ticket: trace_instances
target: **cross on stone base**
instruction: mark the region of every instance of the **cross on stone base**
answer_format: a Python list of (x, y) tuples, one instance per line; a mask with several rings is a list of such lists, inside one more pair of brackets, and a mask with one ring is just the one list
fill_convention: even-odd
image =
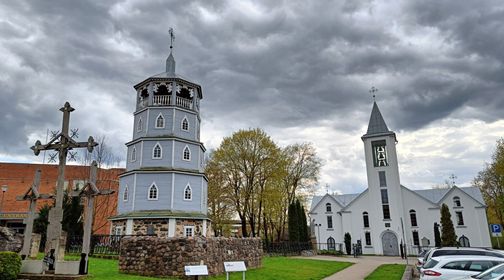
[(67, 156), (69, 151), (76, 148), (87, 148), (88, 152), (92, 152), (94, 147), (98, 145), (90, 135), (87, 142), (75, 142), (69, 134), (70, 113), (75, 110), (67, 101), (64, 106), (59, 110), (63, 112), (63, 119), (61, 133), (53, 137), (47, 144), (42, 144), (38, 139), (35, 144), (35, 145), (31, 147), (35, 155), (39, 155), (40, 151), (49, 150), (54, 150), (58, 152), (59, 158), (58, 175), (56, 193), (56, 201), (55, 206), (49, 212), (49, 223), (47, 231), (47, 236), (45, 252), (47, 256), (51, 250), (55, 250), (57, 252), (54, 258), (55, 262), (64, 256), (59, 254), (58, 254), (60, 246), (60, 239), (62, 231), (63, 205), (65, 170)]
[(79, 270), (79, 274), (87, 274), (88, 268), (88, 258), (90, 250), (90, 242), (92, 231), (93, 222), (94, 202), (96, 196), (113, 194), (114, 190), (106, 189), (108, 190), (102, 190), (98, 189), (96, 185), (97, 179), (97, 173), (98, 165), (96, 161), (93, 161), (91, 165), (90, 175), (90, 179), (80, 191), (73, 191), (71, 196), (76, 196), (83, 197), (87, 198), (87, 206), (85, 214), (84, 229), (83, 241), (81, 258), (81, 262)]
[(55, 196), (52, 194), (40, 194), (38, 190), (40, 184), (41, 170), (37, 169), (35, 173), (34, 181), (30, 187), (25, 193), (24, 195), (15, 197), (17, 201), (30, 201), (28, 216), (25, 222), (26, 226), (24, 234), (23, 246), (21, 252), (22, 260), (29, 256), (30, 251), (32, 234), (33, 230), (33, 223), (35, 218), (36, 212), (36, 204), (38, 199), (50, 199)]

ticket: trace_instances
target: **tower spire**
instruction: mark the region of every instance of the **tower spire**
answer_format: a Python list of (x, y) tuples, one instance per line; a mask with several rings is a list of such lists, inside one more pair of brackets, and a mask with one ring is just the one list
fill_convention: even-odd
[(173, 28), (169, 28), (170, 40), (170, 53), (166, 61), (166, 73), (174, 75), (175, 73), (175, 68), (176, 64), (172, 53), (173, 47), (173, 43), (175, 39), (174, 31)]

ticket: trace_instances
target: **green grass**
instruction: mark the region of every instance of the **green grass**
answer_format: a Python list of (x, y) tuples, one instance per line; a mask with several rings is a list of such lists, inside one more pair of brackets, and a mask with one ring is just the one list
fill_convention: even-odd
[[(85, 279), (102, 280), (135, 280), (160, 279), (158, 278), (140, 276), (125, 274), (120, 274), (118, 268), (118, 260), (103, 259), (95, 258), (90, 258), (89, 269), (88, 267), (89, 276)], [(162, 279), (167, 279), (166, 277)]]
[[(265, 257), (263, 260), (263, 267), (259, 269), (253, 269), (246, 272), (246, 279), (254, 280), (276, 280), (280, 279), (299, 280), (311, 280), (322, 279), (348, 267), (353, 263), (317, 260), (298, 259), (282, 257)], [(230, 280), (235, 280), (242, 279), (242, 273), (232, 273), (230, 276)], [(215, 280), (226, 279), (225, 274), (220, 276), (210, 278)]]
[(380, 266), (369, 275), (364, 279), (366, 280), (400, 280), (402, 277), (406, 266), (401, 264), (385, 264)]

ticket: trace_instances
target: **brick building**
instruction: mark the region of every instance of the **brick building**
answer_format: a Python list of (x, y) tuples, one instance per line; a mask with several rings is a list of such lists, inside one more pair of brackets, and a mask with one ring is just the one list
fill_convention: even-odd
[[(29, 202), (25, 201), (16, 201), (16, 196), (23, 195), (33, 182), (36, 169), (41, 169), (40, 193), (54, 193), (58, 174), (58, 165), (44, 164), (6, 163), (0, 162), (0, 186), (7, 186), (7, 191), (3, 193), (0, 188), (0, 225), (16, 229), (19, 232), (23, 232), (25, 226), (22, 221), (27, 217)], [(95, 201), (95, 215), (93, 229), (93, 234), (110, 234), (110, 224), (108, 217), (116, 214), (117, 204), (117, 195), (113, 194), (108, 196), (99, 196)], [(67, 165), (65, 172), (65, 188), (75, 189), (82, 188), (89, 175), (90, 166)], [(97, 187), (101, 189), (112, 189), (117, 191), (119, 186), (118, 175), (126, 171), (121, 168), (112, 168), (110, 169), (98, 169), (98, 176)], [(41, 200), (37, 202), (37, 209), (46, 204), (53, 204), (52, 200)]]

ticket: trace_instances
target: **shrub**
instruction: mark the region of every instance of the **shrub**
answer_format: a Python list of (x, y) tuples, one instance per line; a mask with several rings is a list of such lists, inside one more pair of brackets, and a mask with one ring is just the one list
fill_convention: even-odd
[(332, 255), (339, 256), (343, 255), (343, 252), (342, 251), (330, 250), (320, 250), (319, 253), (321, 255)]
[(19, 273), (20, 273), (21, 267), (21, 259), (19, 255), (17, 253), (13, 252), (0, 252), (0, 279), (5, 280), (16, 280)]
[(345, 233), (344, 238), (345, 249), (347, 254), (350, 255), (351, 253), (351, 237), (350, 233), (346, 232), (348, 233)]

